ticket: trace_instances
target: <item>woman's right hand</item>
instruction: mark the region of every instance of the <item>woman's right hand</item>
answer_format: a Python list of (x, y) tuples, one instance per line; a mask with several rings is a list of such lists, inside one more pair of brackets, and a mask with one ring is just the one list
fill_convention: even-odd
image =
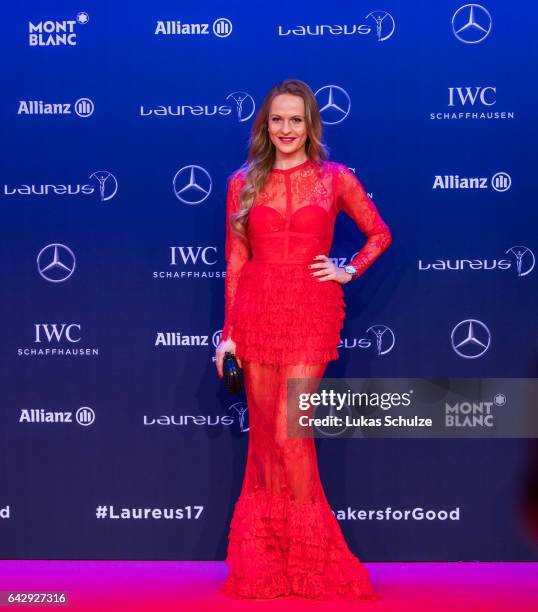
[[(225, 341), (221, 341), (217, 347), (215, 355), (216, 359), (216, 365), (219, 378), (223, 378), (223, 362), (225, 353), (229, 351), (230, 352), (235, 355), (236, 345), (232, 338), (229, 338)], [(237, 359), (239, 367), (242, 367), (241, 361), (238, 357)]]

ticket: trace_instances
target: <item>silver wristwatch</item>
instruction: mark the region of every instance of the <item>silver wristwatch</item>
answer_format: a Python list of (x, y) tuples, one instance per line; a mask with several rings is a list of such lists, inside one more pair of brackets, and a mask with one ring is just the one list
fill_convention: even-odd
[(357, 274), (357, 269), (355, 266), (351, 265), (345, 265), (347, 266), (343, 266), (343, 267), (345, 271), (346, 272), (352, 275), (352, 280), (354, 279), (356, 274)]

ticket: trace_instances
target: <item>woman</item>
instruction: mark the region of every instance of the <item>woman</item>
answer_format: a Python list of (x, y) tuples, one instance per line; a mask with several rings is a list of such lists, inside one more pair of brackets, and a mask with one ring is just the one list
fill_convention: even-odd
[[(248, 160), (229, 180), (227, 197), (225, 315), (221, 341), (216, 350), (217, 371), (221, 378), (224, 352), (234, 352), (244, 373), (250, 427), (247, 465), (240, 497), (236, 503), (229, 536), (227, 560), (230, 570), (221, 592), (236, 598), (270, 598), (289, 595), (328, 600), (360, 600), (377, 598), (365, 567), (350, 551), (324, 493), (320, 479), (313, 437), (287, 437), (287, 378), (304, 378), (303, 391), (314, 393), (329, 361), (337, 358), (345, 311), (342, 285), (361, 275), (389, 246), (392, 236), (357, 178), (345, 165), (328, 161), (319, 110), (312, 89), (302, 81), (286, 80), (272, 88), (263, 102), (252, 127)], [(335, 217), (341, 209), (351, 216), (368, 240), (346, 268), (338, 267), (329, 260)]]

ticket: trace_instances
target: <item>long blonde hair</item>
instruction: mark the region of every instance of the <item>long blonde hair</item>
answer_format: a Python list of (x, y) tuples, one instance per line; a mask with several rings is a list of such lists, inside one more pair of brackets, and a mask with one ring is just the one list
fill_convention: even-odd
[(239, 168), (238, 172), (245, 172), (245, 184), (240, 194), (240, 205), (238, 211), (230, 216), (231, 228), (245, 238), (246, 236), (246, 226), (250, 210), (258, 195), (262, 190), (274, 165), (276, 150), (269, 136), (268, 129), (268, 119), (272, 101), (278, 94), (289, 94), (301, 96), (304, 100), (307, 135), (305, 146), (305, 152), (310, 160), (320, 165), (324, 160), (328, 159), (328, 148), (322, 139), (322, 123), (319, 108), (312, 89), (304, 81), (293, 79), (286, 79), (272, 87), (263, 101), (253, 123), (250, 134), (247, 161)]

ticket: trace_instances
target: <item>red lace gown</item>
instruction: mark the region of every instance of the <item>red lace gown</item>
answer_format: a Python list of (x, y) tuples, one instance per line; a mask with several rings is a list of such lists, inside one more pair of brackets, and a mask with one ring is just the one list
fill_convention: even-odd
[(335, 281), (318, 281), (307, 267), (317, 254), (330, 255), (336, 214), (343, 209), (368, 238), (363, 247), (350, 262), (362, 273), (387, 249), (392, 235), (356, 176), (343, 164), (327, 161), (317, 164), (308, 160), (289, 169), (273, 169), (262, 192), (249, 213), (247, 240), (242, 239), (229, 227), (229, 216), (239, 208), (239, 194), (244, 184), (244, 175), (238, 170), (228, 182), (226, 243), (225, 316), (222, 339), (232, 338), (236, 344), (236, 356), (242, 360), (250, 425), (247, 464), (241, 492), (235, 506), (228, 539), (227, 562), (230, 571), (221, 589), (224, 594), (238, 598), (269, 598), (292, 595), (324, 600), (365, 600), (378, 598), (365, 567), (350, 551), (325, 495), (320, 479), (313, 437), (287, 437), (287, 378), (305, 378), (304, 391), (314, 393), (329, 361), (336, 359), (345, 312), (342, 286)]

